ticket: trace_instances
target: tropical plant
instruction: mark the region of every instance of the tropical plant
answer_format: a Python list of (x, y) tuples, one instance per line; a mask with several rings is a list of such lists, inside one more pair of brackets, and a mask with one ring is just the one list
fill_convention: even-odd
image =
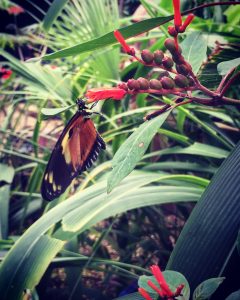
[[(23, 29), (18, 37), (22, 44), (31, 46), (33, 59), (25, 61), (10, 54), (8, 48), (1, 49), (1, 104), (0, 225), (1, 244), (0, 287), (1, 299), (49, 299), (54, 296), (60, 299), (110, 299), (128, 293), (123, 299), (155, 299), (159, 296), (165, 299), (188, 299), (192, 293), (194, 299), (207, 299), (218, 289), (222, 300), (239, 288), (234, 284), (232, 266), (239, 240), (237, 236), (239, 228), (239, 187), (238, 183), (239, 157), (239, 87), (236, 82), (239, 75), (239, 2), (202, 3), (198, 8), (182, 0), (182, 15), (178, 6), (179, 2), (174, 0), (174, 17), (169, 1), (140, 1), (148, 15), (147, 19), (134, 23), (127, 17), (121, 17), (117, 1), (55, 0), (43, 14), (43, 20)], [(41, 179), (52, 149), (65, 123), (76, 110), (75, 98), (86, 95), (89, 102), (100, 100), (95, 110), (102, 112), (94, 117), (94, 122), (107, 145), (106, 151), (101, 153), (96, 166), (76, 179), (61, 197), (50, 203), (43, 201), (40, 192)], [(191, 65), (200, 89), (191, 91), (189, 72), (187, 76), (188, 86), (175, 88), (159, 88), (157, 65), (148, 62), (151, 53), (167, 49), (176, 63), (181, 57), (180, 48), (185, 62)], [(152, 263), (168, 269), (163, 274), (153, 267), (153, 278), (148, 270)], [(175, 37), (174, 51), (165, 41)], [(194, 12), (196, 18), (188, 17), (182, 24), (181, 17)], [(212, 98), (208, 104), (203, 96), (204, 91)], [(148, 288), (152, 286), (160, 284), (160, 291)], [(226, 299), (237, 299), (239, 291)], [(174, 19), (174, 25), (168, 30), (168, 22)], [(125, 50), (120, 54), (118, 40)], [(160, 68), (172, 70), (160, 62)], [(139, 83), (149, 85), (140, 90)], [(174, 99), (179, 95), (188, 101)], [(213, 91), (223, 93), (217, 98)], [(138, 282), (142, 296), (137, 292)], [(129, 43), (123, 40), (132, 37)], [(140, 60), (136, 53), (142, 53)], [(143, 122), (144, 115), (149, 121)], [(216, 291), (216, 299), (221, 299)]]

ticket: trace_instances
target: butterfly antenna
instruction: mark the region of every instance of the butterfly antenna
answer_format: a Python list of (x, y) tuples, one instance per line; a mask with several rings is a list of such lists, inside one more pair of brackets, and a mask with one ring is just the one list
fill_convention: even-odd
[(94, 108), (97, 104), (98, 102), (99, 101), (95, 101), (91, 106), (90, 109)]

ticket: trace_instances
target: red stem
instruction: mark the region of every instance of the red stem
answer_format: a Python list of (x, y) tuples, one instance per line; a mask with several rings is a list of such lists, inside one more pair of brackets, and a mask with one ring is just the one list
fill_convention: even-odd
[(240, 72), (237, 73), (232, 77), (230, 79), (226, 84), (221, 91), (220, 96), (221, 97), (223, 96), (232, 83), (240, 74)]

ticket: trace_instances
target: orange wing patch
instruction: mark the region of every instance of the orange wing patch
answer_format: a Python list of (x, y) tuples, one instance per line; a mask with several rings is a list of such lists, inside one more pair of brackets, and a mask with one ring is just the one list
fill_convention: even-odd
[(105, 144), (104, 142), (96, 130), (92, 120), (84, 115), (84, 112), (79, 111), (74, 115), (65, 128), (56, 144), (49, 161), (44, 175), (41, 189), (42, 195), (44, 199), (50, 201), (61, 195), (67, 188), (75, 177), (92, 166), (92, 163), (96, 160), (101, 149), (105, 149)]

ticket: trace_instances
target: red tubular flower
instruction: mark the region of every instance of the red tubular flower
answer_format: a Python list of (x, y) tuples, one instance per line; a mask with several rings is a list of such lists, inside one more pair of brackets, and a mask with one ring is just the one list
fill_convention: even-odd
[(180, 33), (181, 31), (181, 33), (185, 31), (188, 25), (191, 23), (195, 16), (194, 14), (189, 14), (184, 22), (182, 26), (180, 26), (179, 31)]
[(115, 37), (122, 46), (125, 52), (130, 55), (135, 55), (135, 51), (134, 48), (129, 47), (129, 46), (126, 42), (124, 38), (121, 33), (117, 30), (116, 31), (115, 29), (114, 34)]
[(2, 68), (1, 67), (0, 72), (1, 76), (0, 74), (1, 79), (7, 80), (12, 75), (12, 71), (10, 70), (4, 69), (6, 68)]
[(138, 292), (147, 300), (152, 300), (151, 296), (149, 295), (147, 291), (142, 288), (138, 288)]
[(147, 283), (151, 288), (155, 291), (162, 297), (164, 296), (164, 294), (162, 290), (157, 287), (154, 283), (149, 280)]
[(157, 265), (154, 265), (150, 267), (150, 268), (152, 272), (159, 284), (163, 291), (165, 296), (171, 297), (173, 296), (173, 292), (170, 289), (160, 269)]
[(174, 14), (174, 23), (177, 30), (182, 24), (182, 21), (180, 9), (180, 0), (173, 0)]
[(184, 284), (182, 284), (178, 286), (174, 294), (175, 297), (178, 297), (181, 293), (184, 287)]
[(17, 16), (15, 15), (17, 15), (24, 12), (24, 9), (20, 6), (12, 6), (7, 9), (7, 10), (9, 14)]
[(84, 95), (89, 99), (87, 101), (88, 103), (95, 102), (95, 101), (108, 99), (110, 98), (114, 100), (120, 100), (126, 95), (127, 91), (123, 89), (117, 87), (112, 87), (114, 88), (96, 88), (86, 91), (88, 92)]

